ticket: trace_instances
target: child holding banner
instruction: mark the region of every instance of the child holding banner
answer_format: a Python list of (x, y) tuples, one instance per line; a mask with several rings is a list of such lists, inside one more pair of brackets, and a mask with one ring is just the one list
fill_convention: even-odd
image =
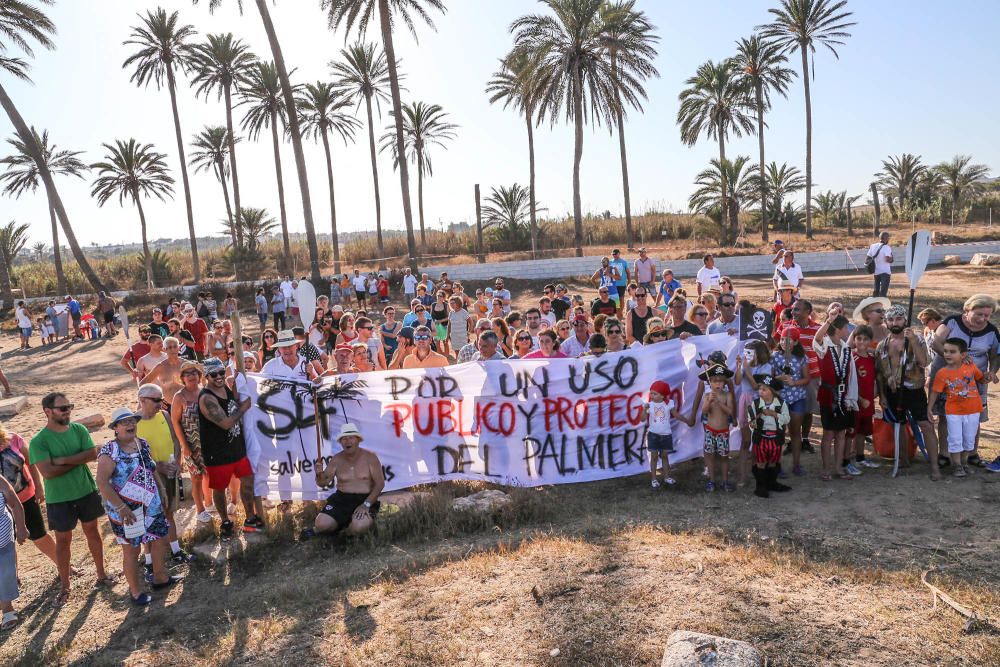
[(663, 485), (672, 486), (677, 482), (670, 474), (668, 455), (674, 451), (670, 418), (681, 419), (673, 399), (666, 400), (670, 390), (669, 384), (659, 380), (652, 383), (649, 392), (649, 402), (644, 404), (640, 420), (648, 425), (646, 437), (650, 463), (651, 487), (656, 490), (661, 484), (657, 478), (657, 458), (662, 462)]
[[(721, 474), (721, 488), (729, 493), (736, 489), (729, 481), (729, 429), (735, 415), (735, 407), (733, 393), (726, 390), (727, 384), (734, 374), (730, 369), (723, 365), (715, 363), (698, 375), (701, 380), (709, 383), (709, 390), (705, 395), (700, 406), (702, 422), (704, 426), (704, 456), (709, 478), (705, 487), (707, 492), (713, 492), (716, 488), (716, 461), (718, 461)], [(697, 414), (698, 407), (693, 408)]]

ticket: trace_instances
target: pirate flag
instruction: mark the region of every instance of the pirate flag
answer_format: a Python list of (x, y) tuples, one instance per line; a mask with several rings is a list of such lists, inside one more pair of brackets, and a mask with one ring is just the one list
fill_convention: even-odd
[(747, 302), (743, 302), (740, 312), (740, 328), (739, 337), (740, 341), (753, 340), (770, 341), (773, 330), (773, 313), (769, 310), (760, 308), (754, 304)]

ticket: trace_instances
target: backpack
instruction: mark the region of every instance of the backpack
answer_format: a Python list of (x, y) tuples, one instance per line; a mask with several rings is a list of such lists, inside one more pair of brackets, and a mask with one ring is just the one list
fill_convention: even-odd
[(866, 256), (864, 263), (865, 268), (868, 274), (874, 274), (876, 269), (876, 258), (880, 253), (882, 249), (886, 244), (882, 242), (873, 254), (869, 253)]
[[(760, 412), (763, 408), (761, 404), (763, 399), (757, 398), (750, 404), (748, 414), (748, 421), (756, 422), (752, 428), (751, 441), (754, 446), (759, 445), (764, 429), (764, 417)], [(779, 427), (775, 438), (776, 442), (779, 447), (783, 447), (785, 443), (785, 430)], [(775, 407), (775, 411), (780, 413), (784, 403), (783, 399), (776, 397), (777, 403)]]

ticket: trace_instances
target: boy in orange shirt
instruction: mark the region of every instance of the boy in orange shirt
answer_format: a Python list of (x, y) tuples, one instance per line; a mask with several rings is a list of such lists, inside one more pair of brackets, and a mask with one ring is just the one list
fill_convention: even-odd
[[(956, 337), (947, 339), (943, 345), (943, 353), (946, 363), (935, 375), (929, 400), (932, 406), (940, 393), (945, 395), (945, 417), (948, 428), (948, 451), (956, 477), (964, 477), (969, 473), (967, 460), (970, 452), (974, 451), (982, 407), (977, 383), (983, 381), (983, 374), (973, 363), (966, 361), (967, 347), (965, 340)], [(932, 415), (931, 419), (935, 421), (939, 420), (939, 415)]]

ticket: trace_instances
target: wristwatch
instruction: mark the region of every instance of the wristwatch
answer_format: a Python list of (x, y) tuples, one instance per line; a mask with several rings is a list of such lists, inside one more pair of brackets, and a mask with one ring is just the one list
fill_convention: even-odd
[(365, 500), (363, 504), (364, 505), (366, 509), (370, 509), (372, 505), (371, 501)]

